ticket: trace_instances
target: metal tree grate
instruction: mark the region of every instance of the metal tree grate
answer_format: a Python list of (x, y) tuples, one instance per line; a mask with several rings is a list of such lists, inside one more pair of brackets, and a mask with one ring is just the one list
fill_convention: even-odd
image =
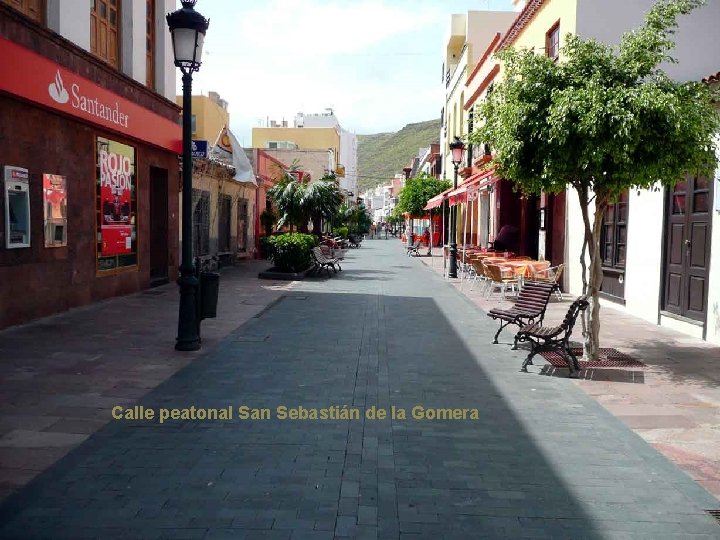
[[(572, 347), (572, 352), (578, 357), (580, 369), (593, 368), (616, 367), (642, 367), (646, 365), (641, 362), (613, 348), (600, 348), (600, 359), (596, 361), (589, 361), (581, 360), (583, 353), (583, 348)], [(547, 351), (540, 353), (549, 363), (555, 367), (567, 367), (567, 359), (561, 354), (554, 351)]]
[(720, 510), (705, 510), (706, 512), (707, 513), (712, 517), (720, 524)]

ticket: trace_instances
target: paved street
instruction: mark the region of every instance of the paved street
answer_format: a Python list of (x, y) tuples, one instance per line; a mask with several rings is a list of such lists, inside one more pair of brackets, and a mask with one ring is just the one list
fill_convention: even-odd
[[(524, 352), (489, 344), (495, 328), (474, 304), (419, 260), (407, 258), (396, 240), (375, 240), (349, 252), (341, 273), (329, 279), (313, 279), (297, 284), (224, 338), (208, 342), (202, 353), (137, 402), (147, 410), (233, 407), (233, 420), (112, 420), (106, 399), (103, 419), (110, 422), (0, 506), (0, 538), (199, 538), (203, 539), (462, 538), (529, 538), (606, 539), (720, 538), (720, 525), (704, 511), (720, 509), (720, 503), (567, 378), (517, 373)], [(280, 420), (277, 411), (284, 407), (361, 411), (358, 420)], [(414, 407), (477, 409), (478, 419), (413, 420)], [(407, 411), (407, 419), (369, 419), (364, 412), (372, 407)], [(242, 420), (237, 417), (241, 406), (271, 409), (270, 420)], [(123, 335), (117, 357), (132, 357), (133, 335)], [(117, 405), (131, 408), (133, 400), (123, 399)]]

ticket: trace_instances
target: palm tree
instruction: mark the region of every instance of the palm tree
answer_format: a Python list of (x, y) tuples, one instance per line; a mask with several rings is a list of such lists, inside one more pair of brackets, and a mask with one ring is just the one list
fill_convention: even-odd
[(300, 203), (303, 208), (307, 213), (308, 218), (313, 222), (313, 233), (320, 236), (322, 232), (322, 228), (323, 220), (327, 221), (331, 220), (337, 216), (343, 201), (343, 197), (334, 174), (332, 173), (318, 180), (312, 180), (305, 184)]
[(287, 225), (292, 233), (293, 225), (302, 232), (307, 232), (309, 221), (313, 221), (313, 233), (321, 235), (322, 220), (330, 220), (336, 215), (343, 199), (335, 176), (331, 173), (318, 180), (301, 180), (298, 175), (292, 174), (300, 170), (299, 162), (295, 160), (289, 168), (283, 172), (283, 178), (267, 192), (274, 200), (279, 212), (278, 227)]
[(303, 190), (301, 183), (295, 178), (289, 174), (285, 174), (281, 180), (268, 191), (268, 195), (272, 198), (278, 208), (279, 216), (276, 227), (280, 228), (287, 225), (292, 233), (293, 225), (297, 226), (302, 223), (303, 213), (301, 202)]

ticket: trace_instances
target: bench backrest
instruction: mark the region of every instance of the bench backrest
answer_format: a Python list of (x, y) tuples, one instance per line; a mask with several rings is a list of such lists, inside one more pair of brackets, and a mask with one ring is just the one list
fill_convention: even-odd
[(560, 326), (564, 331), (567, 339), (569, 337), (580, 313), (586, 309), (589, 305), (588, 299), (586, 295), (584, 295), (577, 298), (570, 306)]
[(317, 247), (312, 248), (312, 253), (319, 263), (323, 263), (328, 261), (327, 257), (323, 254), (322, 250), (319, 246), (315, 246)]
[(521, 290), (513, 307), (519, 309), (530, 312), (535, 313), (537, 317), (543, 318), (548, 303), (553, 290), (552, 284), (543, 282), (526, 281)]

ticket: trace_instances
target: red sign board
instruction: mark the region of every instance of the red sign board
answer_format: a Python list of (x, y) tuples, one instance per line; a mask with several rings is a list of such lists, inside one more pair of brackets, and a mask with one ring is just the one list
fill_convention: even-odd
[(134, 187), (135, 161), (135, 151), (132, 147), (104, 139), (98, 139), (98, 155), (99, 181), (102, 220), (101, 229), (101, 236), (102, 240), (101, 251), (101, 256), (110, 256), (127, 254), (132, 252), (132, 236), (134, 225), (135, 210), (132, 204), (132, 194)]
[(106, 89), (36, 53), (0, 37), (0, 73), (4, 74), (0, 79), (0, 90), (114, 131), (178, 153), (182, 152), (182, 134), (180, 125)]

